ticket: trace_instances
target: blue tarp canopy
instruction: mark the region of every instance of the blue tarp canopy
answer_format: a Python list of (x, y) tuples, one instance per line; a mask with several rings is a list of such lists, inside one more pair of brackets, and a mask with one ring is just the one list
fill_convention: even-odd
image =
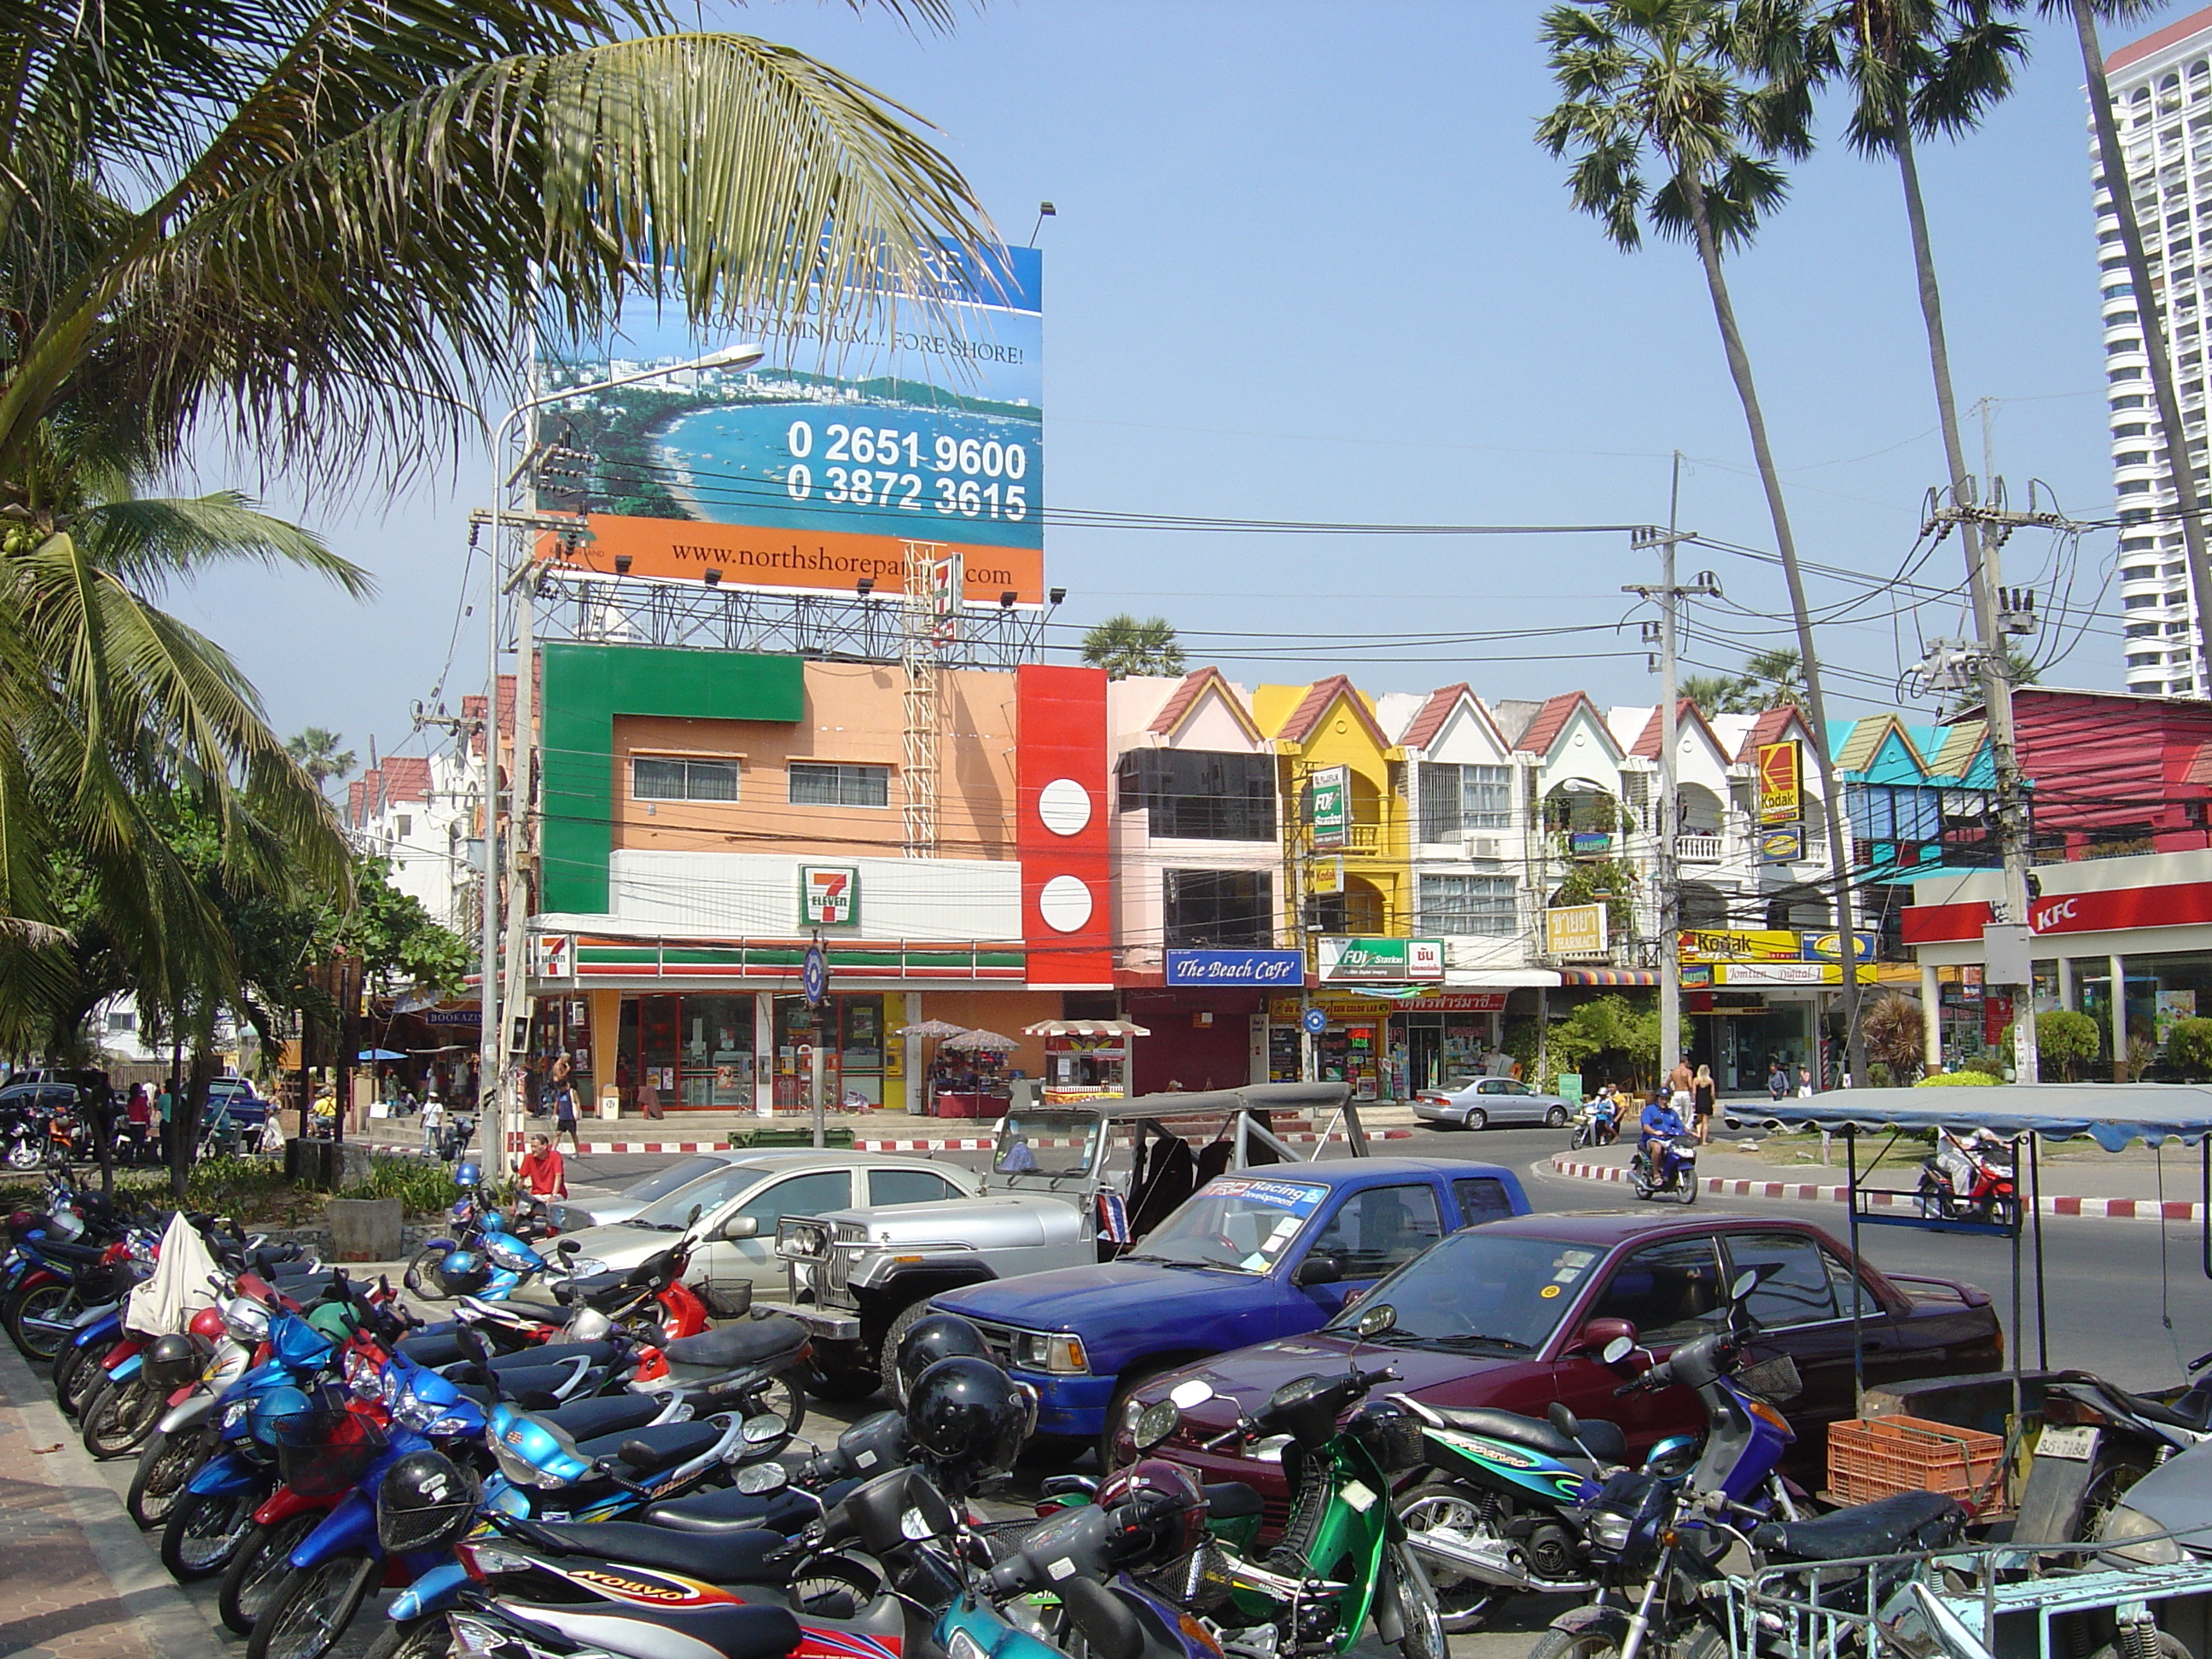
[(1767, 1121), (1786, 1126), (1814, 1125), (1832, 1132), (1849, 1125), (1864, 1131), (1984, 1128), (2008, 1138), (2031, 1133), (2055, 1141), (2087, 1135), (2107, 1151), (2117, 1152), (2136, 1139), (2154, 1146), (2172, 1139), (2191, 1146), (2212, 1133), (2212, 1087), (2191, 1085), (2040, 1085), (1974, 1087), (1899, 1088), (1840, 1090), (1772, 1103), (1740, 1103), (1728, 1115), (1739, 1121)]

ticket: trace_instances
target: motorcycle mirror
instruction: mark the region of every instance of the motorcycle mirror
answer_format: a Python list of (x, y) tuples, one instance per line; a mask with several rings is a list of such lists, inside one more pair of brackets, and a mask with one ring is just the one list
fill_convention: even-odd
[(1547, 1419), (1552, 1427), (1564, 1437), (1571, 1441), (1579, 1442), (1581, 1437), (1578, 1419), (1574, 1413), (1562, 1402), (1555, 1401), (1547, 1407)]
[(785, 1419), (775, 1413), (763, 1413), (744, 1419), (740, 1436), (747, 1445), (756, 1446), (772, 1443), (788, 1433)]
[(557, 1253), (566, 1256), (571, 1256), (580, 1253), (581, 1246), (575, 1239), (563, 1239), (555, 1247)]
[(1742, 1302), (1758, 1285), (1759, 1275), (1756, 1270), (1747, 1269), (1737, 1275), (1730, 1285), (1729, 1298), (1731, 1302)]
[(1615, 1337), (1606, 1344), (1601, 1352), (1601, 1358), (1607, 1364), (1618, 1364), (1625, 1361), (1634, 1351), (1635, 1344), (1632, 1339), (1625, 1335)]
[(1362, 1310), (1353, 1324), (1354, 1332), (1363, 1340), (1384, 1334), (1395, 1327), (1397, 1315), (1394, 1305), (1385, 1303), (1368, 1307)]
[(738, 1492), (752, 1495), (765, 1495), (782, 1490), (789, 1485), (789, 1474), (781, 1463), (766, 1462), (746, 1466), (737, 1472), (732, 1484)]
[(1170, 1399), (1156, 1401), (1144, 1407), (1138, 1415), (1133, 1428), (1133, 1442), (1139, 1455), (1147, 1454), (1167, 1440), (1179, 1425), (1182, 1413), (1175, 1402)]
[(1190, 1379), (1177, 1384), (1169, 1392), (1168, 1400), (1179, 1408), (1186, 1410), (1193, 1408), (1214, 1397), (1215, 1392), (1208, 1382), (1201, 1379)]

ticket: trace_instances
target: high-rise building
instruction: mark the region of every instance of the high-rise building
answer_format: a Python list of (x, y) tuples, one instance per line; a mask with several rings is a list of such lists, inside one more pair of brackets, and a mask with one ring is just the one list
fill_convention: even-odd
[[(2159, 304), (2178, 383), (2189, 456), (2200, 491), (2207, 488), (2205, 378), (2201, 297), (2212, 288), (2212, 9), (2192, 15), (2110, 53), (2106, 66), (2155, 292), (2139, 296), (2130, 280), (2118, 220), (2091, 143), (2113, 468), (2122, 521), (2118, 559), (2127, 689), (2137, 694), (2205, 694), (2212, 682), (2196, 651), (2197, 624), (2172, 490), (2168, 487), (2138, 307), (2144, 300)], [(2207, 268), (2200, 279), (2200, 248)]]

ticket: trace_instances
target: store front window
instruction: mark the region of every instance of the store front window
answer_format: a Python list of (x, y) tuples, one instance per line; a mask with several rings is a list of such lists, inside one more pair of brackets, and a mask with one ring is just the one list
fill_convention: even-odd
[(626, 1114), (686, 1108), (696, 1109), (748, 1109), (753, 1103), (753, 999), (749, 995), (706, 994), (624, 996), (620, 1006), (617, 1057), (612, 1079)]
[(808, 1103), (811, 1056), (802, 1050), (820, 1052), (825, 1103), (832, 1105), (854, 1097), (873, 1106), (883, 1103), (886, 1041), (882, 994), (834, 995), (819, 1007), (810, 1006), (803, 997), (777, 997), (775, 1003), (775, 1105), (792, 1109)]

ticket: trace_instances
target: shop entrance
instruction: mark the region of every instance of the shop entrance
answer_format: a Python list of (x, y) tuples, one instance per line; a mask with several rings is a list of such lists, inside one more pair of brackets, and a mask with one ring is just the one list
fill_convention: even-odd
[(674, 1109), (738, 1110), (750, 1109), (753, 1102), (754, 1002), (750, 994), (686, 994), (624, 996), (620, 1007), (615, 1080), (625, 1109), (655, 1111)]

